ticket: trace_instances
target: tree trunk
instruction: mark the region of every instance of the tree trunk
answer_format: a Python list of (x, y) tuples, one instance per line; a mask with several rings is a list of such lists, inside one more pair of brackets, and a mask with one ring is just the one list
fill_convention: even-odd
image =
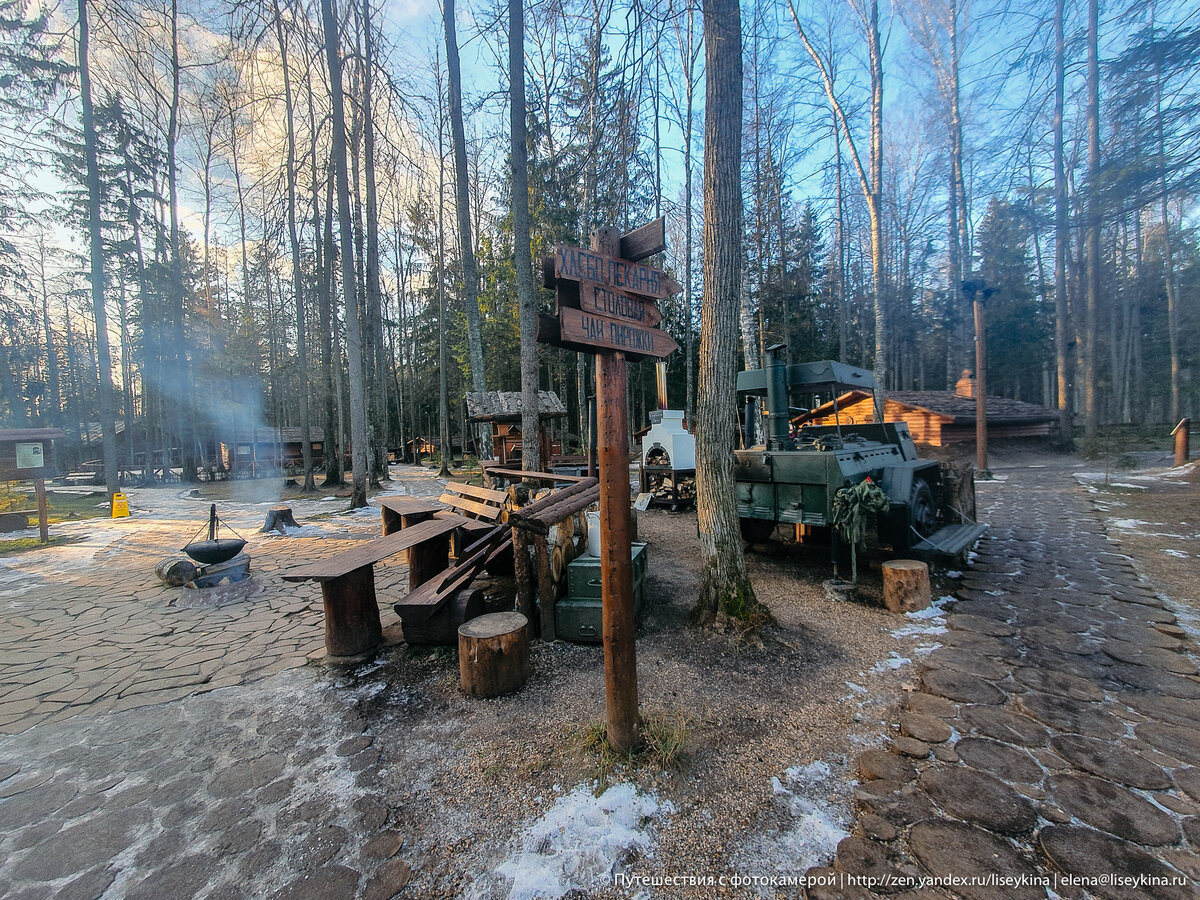
[(292, 90), (289, 65), (279, 0), (272, 0), (277, 41), (279, 45), (284, 86), (286, 139), (287, 223), (292, 265), (292, 279), (297, 327), (297, 349), (300, 403), (300, 420), (303, 475), (302, 490), (307, 493), (315, 490), (312, 456), (306, 326), (301, 256), (296, 217), (296, 145)]
[[(480, 393), (488, 390), (482, 343), (480, 313), (478, 301), (478, 278), (469, 207), (469, 188), (462, 103), (462, 84), (456, 30), (454, 0), (444, 0), (443, 14), (447, 56), (450, 122), (455, 161), (456, 206), (463, 271), (463, 300), (466, 312), (468, 329), (468, 353), (473, 390)], [(478, 434), (480, 458), (492, 456), (490, 424), (481, 421), (478, 426)]]
[(697, 618), (706, 623), (732, 618), (752, 626), (770, 620), (770, 613), (757, 602), (746, 568), (735, 502), (732, 448), (735, 440), (738, 300), (741, 281), (743, 221), (741, 187), (742, 61), (740, 12), (737, 0), (704, 0), (703, 11), (707, 71), (704, 158), (704, 263), (696, 442), (698, 527), (705, 564), (703, 582), (696, 610)]
[(535, 472), (550, 461), (541, 459), (538, 389), (538, 346), (536, 342), (537, 314), (533, 283), (530, 237), (525, 85), (524, 74), (524, 29), (523, 0), (509, 0), (509, 52), (511, 167), (514, 259), (519, 307), (522, 402), (522, 467)]
[(388, 481), (387, 425), (388, 415), (382, 316), (382, 292), (380, 282), (379, 215), (376, 176), (376, 158), (374, 112), (375, 56), (373, 29), (370, 11), (370, 0), (363, 0), (362, 11), (364, 38), (363, 95), (363, 143), (366, 211), (365, 300), (370, 344), (367, 357), (373, 361), (369, 370), (373, 379), (370, 389), (371, 406), (372, 466), (376, 481)]
[(1083, 351), (1085, 424), (1085, 434), (1089, 441), (1095, 441), (1098, 432), (1099, 414), (1097, 391), (1097, 367), (1098, 311), (1100, 300), (1100, 202), (1098, 181), (1100, 170), (1099, 119), (1098, 6), (1098, 0), (1088, 0), (1087, 61), (1087, 102), (1086, 106), (1088, 159), (1088, 190), (1086, 202), (1086, 298)]
[(1065, 153), (1063, 127), (1065, 96), (1065, 41), (1064, 34), (1065, 0), (1055, 0), (1055, 93), (1053, 123), (1054, 150), (1053, 155), (1055, 211), (1055, 348), (1060, 440), (1068, 446), (1072, 439), (1072, 389), (1069, 323), (1068, 272), (1067, 266), (1071, 243), (1068, 217), (1069, 211), (1064, 157)]
[(355, 273), (353, 236), (351, 230), (350, 190), (347, 163), (347, 149), (338, 26), (334, 8), (334, 0), (321, 0), (327, 64), (331, 88), (332, 154), (337, 184), (337, 196), (340, 242), (342, 285), (346, 312), (347, 350), (349, 374), (353, 485), (351, 508), (366, 506), (367, 450), (367, 429), (362, 357), (363, 352)]
[(92, 94), (90, 44), (87, 0), (78, 0), (79, 35), (78, 60), (80, 83), (84, 148), (88, 194), (87, 200), (91, 295), (97, 333), (97, 360), (99, 380), (99, 415), (102, 435), (104, 475), (107, 492), (111, 498), (118, 489), (118, 477), (115, 426), (115, 403), (105, 300), (104, 250), (101, 223), (102, 186), (100, 176)]

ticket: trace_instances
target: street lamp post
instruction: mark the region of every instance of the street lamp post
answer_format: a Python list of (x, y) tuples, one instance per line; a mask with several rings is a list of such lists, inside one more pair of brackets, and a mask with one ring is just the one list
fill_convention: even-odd
[(977, 467), (980, 477), (990, 477), (988, 466), (987, 423), (986, 397), (987, 393), (985, 324), (984, 319), (984, 304), (996, 290), (987, 286), (984, 278), (976, 276), (970, 280), (963, 281), (961, 286), (964, 297), (969, 298), (973, 305), (975, 333), (976, 368), (975, 384)]

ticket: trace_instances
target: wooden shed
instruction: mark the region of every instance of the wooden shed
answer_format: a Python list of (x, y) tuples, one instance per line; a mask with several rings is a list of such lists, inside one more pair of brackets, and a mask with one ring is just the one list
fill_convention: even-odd
[[(252, 429), (238, 430), (222, 439), (220, 447), (221, 462), (228, 471), (249, 471), (256, 474), (260, 471), (285, 470), (299, 469), (303, 463), (303, 446), (300, 427), (271, 428), (267, 427), (258, 427)], [(310, 426), (309, 435), (314, 467), (323, 466), (325, 459), (325, 440), (323, 429), (317, 426)]]
[[(516, 464), (520, 463), (522, 437), (520, 425), (523, 405), (521, 392), (470, 392), (466, 394), (467, 414), (471, 422), (491, 422), (493, 457), (500, 465)], [(551, 441), (546, 424), (548, 420), (563, 418), (567, 415), (567, 410), (556, 394), (550, 391), (539, 390), (539, 417), (541, 424), (541, 458), (545, 461), (562, 452), (561, 442)]]
[[(962, 442), (973, 443), (975, 439), (976, 407), (974, 398), (950, 391), (899, 391), (885, 394), (884, 421), (906, 423), (915, 443), (942, 446)], [(989, 439), (1034, 438), (1049, 438), (1058, 414), (1046, 407), (1006, 398), (988, 396), (987, 401), (987, 419)], [(843, 426), (875, 421), (873, 399), (869, 393), (856, 390), (842, 394), (838, 398), (794, 419), (795, 424), (834, 425), (839, 419)]]

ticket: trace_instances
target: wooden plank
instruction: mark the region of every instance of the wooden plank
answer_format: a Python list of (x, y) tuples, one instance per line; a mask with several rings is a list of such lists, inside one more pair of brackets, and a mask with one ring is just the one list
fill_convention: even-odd
[(561, 335), (565, 340), (606, 350), (621, 351), (653, 358), (664, 358), (679, 348), (677, 342), (665, 331), (640, 326), (628, 321), (623, 321), (563, 307), (559, 312)]
[(639, 295), (661, 299), (668, 298), (682, 289), (676, 282), (662, 271), (630, 261), (568, 245), (557, 245), (555, 249), (555, 278), (576, 281), (589, 280), (599, 282)]
[(626, 260), (639, 261), (666, 250), (665, 217), (660, 217), (648, 223), (621, 236), (620, 241), (620, 256)]
[(438, 499), (443, 503), (450, 505), (457, 510), (471, 513), (481, 518), (494, 519), (498, 518), (501, 512), (501, 508), (484, 503), (479, 502), (450, 493), (445, 493)]
[(445, 508), (440, 504), (429, 499), (406, 497), (386, 497), (382, 498), (376, 498), (377, 502), (381, 507), (386, 508), (400, 515), (407, 515), (423, 513), (433, 514), (441, 511)]
[(330, 557), (285, 571), (281, 576), (285, 581), (295, 582), (309, 580), (325, 581), (335, 579), (364, 566), (368, 566), (408, 549), (426, 540), (448, 533), (461, 525), (466, 519), (460, 516), (448, 516), (420, 523), (364, 545), (340, 552)]
[(490, 476), (498, 476), (510, 482), (529, 479), (551, 482), (578, 483), (587, 480), (586, 476), (575, 476), (537, 471), (492, 467), (488, 467), (487, 471)]
[(597, 282), (581, 281), (578, 286), (578, 306), (582, 311), (620, 320), (628, 320), (640, 325), (651, 328), (657, 326), (663, 319), (662, 313), (653, 301), (637, 297), (620, 290)]
[(447, 482), (446, 490), (489, 502), (503, 505), (509, 497), (505, 491), (495, 490), (466, 483), (454, 482)]

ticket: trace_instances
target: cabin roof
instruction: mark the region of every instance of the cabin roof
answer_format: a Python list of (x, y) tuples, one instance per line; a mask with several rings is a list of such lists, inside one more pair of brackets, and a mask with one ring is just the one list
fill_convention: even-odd
[[(522, 416), (523, 402), (523, 394), (519, 392), (490, 391), (486, 392), (467, 392), (466, 399), (468, 418), (472, 421), (519, 422)], [(557, 395), (551, 391), (539, 390), (539, 415), (542, 419), (563, 417), (567, 415), (567, 410)]]

